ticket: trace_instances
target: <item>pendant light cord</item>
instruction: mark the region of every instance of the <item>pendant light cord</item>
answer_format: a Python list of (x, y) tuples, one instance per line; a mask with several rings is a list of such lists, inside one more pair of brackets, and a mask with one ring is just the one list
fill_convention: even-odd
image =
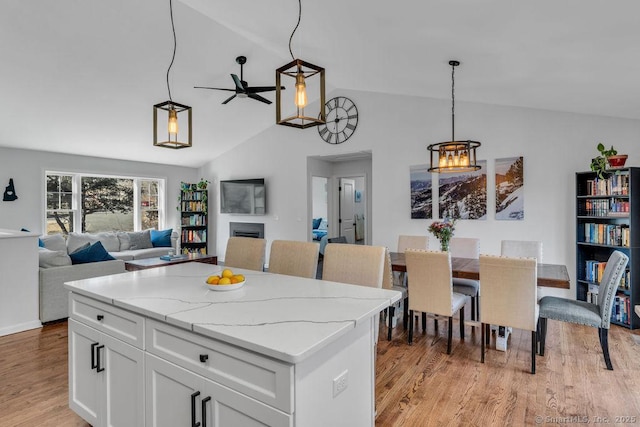
[(299, 1), (299, 12), (297, 24), (292, 32), (290, 36), (289, 43), (289, 49), (292, 60), (296, 60), (292, 52), (291, 45), (293, 37), (300, 24), (301, 20), (301, 0), (297, 0)]
[(175, 59), (177, 44), (176, 35), (173, 16), (172, 4), (172, 0), (169, 0), (170, 12), (172, 30), (174, 43), (173, 52), (172, 58), (169, 66), (167, 72), (166, 77), (168, 92), (170, 102), (172, 102), (171, 92), (169, 82), (169, 74)]
[(452, 137), (451, 141), (454, 142), (455, 140), (454, 130), (455, 116), (455, 94), (454, 89), (455, 81), (454, 79), (455, 65), (452, 64), (452, 84), (451, 88), (452, 102)]

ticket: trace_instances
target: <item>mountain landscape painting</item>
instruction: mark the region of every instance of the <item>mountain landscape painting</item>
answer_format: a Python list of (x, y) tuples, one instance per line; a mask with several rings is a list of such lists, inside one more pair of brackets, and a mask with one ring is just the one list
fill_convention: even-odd
[(439, 210), (440, 218), (465, 219), (486, 219), (487, 213), (487, 175), (486, 177), (487, 164), (486, 160), (476, 162), (482, 167), (478, 171), (459, 173), (439, 173)]
[(415, 165), (410, 167), (410, 181), (411, 215), (412, 219), (432, 219), (432, 174), (428, 171), (429, 165)]
[(524, 214), (523, 157), (514, 157), (510, 158), (496, 159), (495, 164), (496, 215), (496, 220), (524, 220)]

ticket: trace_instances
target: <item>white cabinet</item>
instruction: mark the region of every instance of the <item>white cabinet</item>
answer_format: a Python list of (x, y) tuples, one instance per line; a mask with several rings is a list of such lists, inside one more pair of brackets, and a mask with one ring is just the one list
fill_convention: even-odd
[(185, 426), (220, 427), (285, 426), (292, 426), (292, 417), (276, 409), (171, 363), (147, 353), (145, 362), (146, 370), (146, 427), (166, 427)]
[(132, 426), (140, 426), (144, 424), (144, 355), (143, 351), (70, 318), (69, 323), (69, 407), (93, 426), (127, 427)]

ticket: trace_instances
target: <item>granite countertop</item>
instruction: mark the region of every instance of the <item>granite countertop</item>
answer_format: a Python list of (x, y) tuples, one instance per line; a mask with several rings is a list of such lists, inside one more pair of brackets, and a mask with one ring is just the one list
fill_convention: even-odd
[(244, 273), (247, 282), (241, 289), (223, 292), (211, 290), (205, 283), (207, 276), (221, 273), (223, 266), (192, 262), (170, 266), (70, 282), (64, 284), (68, 290), (213, 338), (290, 363), (298, 363), (381, 311), (402, 297), (398, 291), (379, 289), (233, 268), (234, 273)]

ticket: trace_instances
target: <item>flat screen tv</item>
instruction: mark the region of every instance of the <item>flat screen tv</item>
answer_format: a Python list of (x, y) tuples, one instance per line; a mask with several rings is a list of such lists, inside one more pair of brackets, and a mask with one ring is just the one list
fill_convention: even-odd
[(220, 182), (220, 213), (253, 215), (266, 215), (266, 201), (265, 184), (264, 179), (225, 180)]

